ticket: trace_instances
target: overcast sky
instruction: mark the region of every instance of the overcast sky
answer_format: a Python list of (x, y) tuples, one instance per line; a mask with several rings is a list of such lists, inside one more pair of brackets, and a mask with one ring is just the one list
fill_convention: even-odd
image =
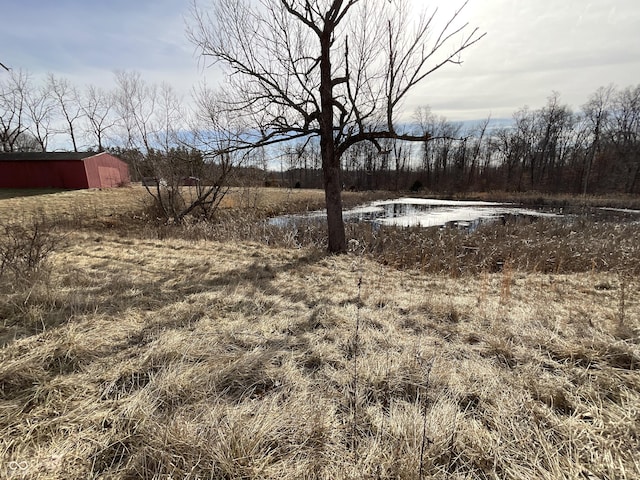
[[(540, 108), (553, 91), (558, 91), (562, 100), (578, 109), (598, 87), (612, 83), (620, 87), (640, 84), (640, 0), (470, 0), (463, 17), (486, 33), (487, 37), (464, 53), (462, 66), (451, 65), (429, 77), (406, 105), (407, 111), (421, 105), (430, 105), (433, 111), (455, 121), (486, 118), (506, 118), (523, 105)], [(37, 77), (51, 72), (71, 80), (77, 85), (94, 84), (107, 87), (113, 86), (113, 71), (118, 70), (138, 70), (148, 82), (169, 82), (180, 92), (188, 93), (191, 87), (206, 77), (209, 84), (216, 82), (215, 72), (200, 67), (193, 48), (185, 37), (185, 18), (189, 13), (190, 0), (0, 0), (0, 62), (15, 69), (27, 70)], [(462, 2), (413, 0), (416, 5), (442, 5), (442, 14), (446, 14), (447, 6)]]

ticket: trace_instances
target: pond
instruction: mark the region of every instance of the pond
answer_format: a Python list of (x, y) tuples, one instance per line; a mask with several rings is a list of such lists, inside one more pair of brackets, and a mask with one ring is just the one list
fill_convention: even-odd
[[(541, 210), (522, 207), (514, 204), (478, 201), (464, 201), (411, 198), (406, 197), (392, 200), (378, 201), (351, 209), (346, 210), (342, 213), (345, 221), (359, 222), (368, 222), (374, 225), (383, 226), (410, 227), (437, 227), (448, 226), (473, 231), (482, 223), (499, 221), (511, 217), (523, 217), (533, 219), (543, 217), (549, 217), (562, 218), (564, 214), (560, 211)], [(272, 218), (268, 223), (279, 226), (290, 226), (306, 220), (323, 220), (326, 216), (325, 211), (317, 211), (302, 215), (290, 215)]]

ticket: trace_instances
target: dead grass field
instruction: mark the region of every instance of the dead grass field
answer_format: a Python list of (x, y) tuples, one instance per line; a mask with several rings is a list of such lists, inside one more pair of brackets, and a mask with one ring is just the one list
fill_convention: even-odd
[(8, 198), (0, 198), (0, 218), (7, 219), (24, 216), (40, 215), (60, 221), (65, 221), (107, 217), (140, 210), (150, 198), (141, 185), (116, 189), (104, 189), (74, 190), (37, 194), (33, 192), (26, 196), (12, 196)]
[[(314, 248), (280, 248), (249, 241), (224, 242), (167, 238), (162, 240), (101, 229), (66, 229), (45, 273), (25, 284), (1, 284), (0, 320), (0, 478), (31, 479), (377, 478), (640, 479), (640, 282), (636, 276), (601, 269), (566, 275), (531, 273), (514, 268), (457, 277), (385, 266), (366, 255), (329, 256)], [(86, 202), (114, 216), (117, 201), (94, 200)]]
[[(91, 220), (104, 220), (110, 217), (140, 214), (153, 200), (144, 187), (137, 183), (130, 186), (116, 189), (97, 189), (60, 191), (50, 192), (46, 190), (38, 191), (25, 191), (25, 195), (16, 195), (16, 190), (0, 190), (0, 219), (10, 219), (18, 214), (18, 218), (40, 215), (60, 221), (66, 221), (70, 223), (85, 223)], [(322, 207), (324, 200), (324, 193), (320, 190), (262, 188), (248, 187), (246, 188), (231, 188), (224, 198), (221, 207), (228, 208), (259, 209), (266, 212), (280, 212), (285, 204), (295, 204), (299, 209), (307, 205), (313, 209)], [(345, 193), (347, 203), (352, 198), (368, 198), (365, 194)]]

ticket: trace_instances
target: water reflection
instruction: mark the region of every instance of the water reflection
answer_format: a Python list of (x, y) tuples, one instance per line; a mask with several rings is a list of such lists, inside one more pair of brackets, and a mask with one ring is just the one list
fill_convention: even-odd
[[(462, 201), (410, 198), (399, 199), (377, 202), (343, 211), (344, 221), (367, 222), (381, 226), (413, 227), (417, 226), (426, 227), (448, 226), (472, 231), (485, 222), (504, 221), (508, 217), (520, 218), (524, 217), (534, 219), (540, 217), (561, 217), (562, 214), (522, 208), (514, 205), (491, 202), (471, 201)], [(270, 219), (269, 223), (273, 225), (286, 226), (294, 225), (302, 220), (323, 220), (326, 215), (322, 210), (303, 215), (293, 215), (278, 217)]]

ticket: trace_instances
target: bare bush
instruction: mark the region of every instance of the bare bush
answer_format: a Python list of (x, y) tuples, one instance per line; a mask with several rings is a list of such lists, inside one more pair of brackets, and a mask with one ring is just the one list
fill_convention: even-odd
[(48, 259), (58, 244), (59, 238), (52, 225), (44, 220), (33, 220), (27, 223), (11, 222), (0, 225), (0, 281), (10, 283), (14, 285), (33, 282), (48, 271)]

